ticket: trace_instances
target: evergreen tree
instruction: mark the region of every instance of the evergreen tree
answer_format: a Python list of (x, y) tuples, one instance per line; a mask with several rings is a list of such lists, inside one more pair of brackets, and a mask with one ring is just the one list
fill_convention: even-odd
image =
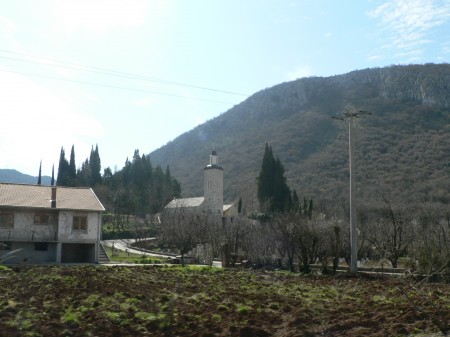
[(91, 180), (91, 170), (90, 165), (88, 159), (86, 159), (82, 164), (81, 168), (77, 170), (76, 179), (78, 187), (79, 186), (90, 186)]
[(57, 179), (57, 185), (60, 186), (68, 186), (70, 181), (69, 163), (65, 157), (65, 152), (63, 146), (61, 149), (60, 155), (58, 172)]
[(72, 145), (70, 157), (69, 168), (69, 175), (72, 181), (72, 184), (70, 185), (74, 186), (75, 184), (76, 175), (76, 171), (75, 154), (74, 145)]
[(165, 180), (166, 189), (167, 191), (165, 197), (165, 204), (175, 197), (176, 198), (180, 197), (181, 191), (181, 187), (178, 181), (174, 178), (171, 175), (169, 166), (166, 167)]
[(271, 146), (266, 143), (264, 155), (260, 173), (257, 179), (258, 186), (257, 195), (260, 204), (263, 209), (273, 212), (282, 212), (291, 208), (292, 201), (291, 197), (291, 193), (286, 181), (284, 174), (285, 170), (279, 159), (274, 158)]
[(171, 175), (169, 166), (167, 164), (165, 175), (165, 179), (166, 185), (167, 183), (170, 187), (171, 178)]
[(95, 186), (97, 183), (101, 183), (101, 163), (98, 149), (98, 145), (96, 145), (95, 151), (92, 147), (89, 162), (91, 173), (91, 186)]
[(273, 187), (273, 194), (271, 200), (270, 207), (271, 211), (276, 212), (274, 211), (282, 212), (286, 210), (290, 210), (292, 206), (292, 202), (290, 188), (287, 186), (286, 177), (284, 176), (285, 170), (278, 157), (275, 162), (274, 180)]
[(172, 194), (168, 200), (170, 201), (171, 199), (175, 198), (179, 198), (181, 195), (181, 186), (179, 182), (174, 178), (172, 176), (171, 182), (171, 186)]
[(238, 213), (240, 214), (242, 211), (242, 199), (240, 196), (238, 203)]
[(312, 217), (313, 205), (313, 201), (311, 198), (308, 202), (305, 197), (304, 200), (303, 214), (307, 215), (309, 218), (310, 220)]
[(52, 173), (51, 182), (51, 186), (54, 186), (55, 184), (54, 169), (54, 163), (52, 166)]
[(257, 197), (261, 207), (264, 207), (269, 201), (273, 194), (273, 189), (275, 165), (275, 159), (274, 159), (271, 146), (266, 143), (265, 148), (261, 169), (259, 176), (257, 180)]
[(38, 177), (37, 185), (41, 185), (42, 178), (41, 177), (42, 160), (41, 160), (39, 168), (39, 172)]
[(111, 167), (108, 167), (104, 169), (103, 178), (103, 182), (107, 185), (108, 185), (112, 182), (113, 178), (113, 174), (110, 168)]
[(153, 183), (154, 188), (153, 190), (154, 194), (154, 198), (155, 198), (153, 203), (152, 212), (156, 212), (156, 210), (161, 209), (165, 206), (167, 197), (165, 181), (165, 175), (160, 165), (158, 165), (155, 170), (153, 175), (154, 179), (154, 185)]
[(294, 188), (292, 195), (292, 209), (295, 213), (296, 212), (299, 210), (300, 205), (300, 201), (297, 194), (296, 190)]
[(110, 168), (105, 169), (103, 178), (98, 174), (95, 186), (91, 184), (95, 181), (94, 174), (94, 167), (99, 167), (100, 159), (98, 153), (98, 147), (91, 149), (90, 157), (82, 165), (77, 174), (77, 183), (81, 186), (90, 186), (95, 188), (104, 205), (116, 215), (123, 214), (142, 216), (151, 213), (160, 212), (167, 203), (175, 197), (179, 197), (181, 193), (181, 188), (179, 182), (171, 176), (169, 166), (164, 172), (159, 165), (154, 170), (148, 155), (140, 155), (139, 150), (135, 150), (131, 162), (127, 157), (124, 167), (120, 170), (113, 173)]
[(148, 158), (144, 155), (140, 156), (139, 152), (140, 151), (136, 149), (134, 153), (133, 158), (131, 165), (131, 189), (134, 201), (136, 212), (143, 214), (150, 213), (151, 203), (150, 201), (151, 197), (152, 183), (151, 185), (152, 177), (151, 166)]

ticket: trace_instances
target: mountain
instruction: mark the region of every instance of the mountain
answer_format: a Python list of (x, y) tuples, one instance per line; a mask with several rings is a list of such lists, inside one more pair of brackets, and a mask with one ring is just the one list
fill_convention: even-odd
[[(7, 183), (33, 184), (37, 184), (38, 177), (34, 177), (26, 174), (24, 174), (16, 170), (10, 169), (0, 169), (0, 182)], [(42, 176), (42, 184), (45, 185), (50, 185), (51, 183), (51, 177), (46, 176)]]
[(311, 197), (317, 200), (348, 200), (348, 123), (330, 117), (340, 114), (350, 106), (358, 110), (365, 110), (373, 113), (354, 120), (353, 133), (355, 149), (357, 199), (367, 201), (379, 199), (383, 196), (407, 202), (412, 200), (450, 203), (450, 64), (424, 64), (359, 70), (336, 76), (303, 78), (259, 91), (221, 115), (187, 132), (150, 154), (152, 164), (164, 166), (169, 165), (173, 176), (181, 183), (183, 196), (199, 196), (203, 194), (202, 170), (213, 147), (218, 152), (220, 163), (224, 168), (224, 190), (226, 201), (234, 201), (241, 196), (248, 206), (256, 204), (256, 178), (259, 174), (266, 141), (271, 145), (275, 156), (279, 157), (285, 168), (288, 185), (297, 191), (299, 197)]

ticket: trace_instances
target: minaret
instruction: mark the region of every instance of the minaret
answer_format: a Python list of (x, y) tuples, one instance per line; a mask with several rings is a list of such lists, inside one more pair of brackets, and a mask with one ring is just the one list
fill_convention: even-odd
[(223, 168), (219, 165), (218, 160), (218, 156), (215, 150), (212, 150), (210, 157), (210, 162), (204, 169), (204, 202), (205, 207), (210, 213), (223, 215)]

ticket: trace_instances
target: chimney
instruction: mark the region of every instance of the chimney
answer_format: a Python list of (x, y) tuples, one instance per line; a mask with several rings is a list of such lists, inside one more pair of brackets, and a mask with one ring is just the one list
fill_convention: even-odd
[(56, 208), (56, 202), (57, 188), (56, 186), (52, 186), (51, 189), (51, 208)]

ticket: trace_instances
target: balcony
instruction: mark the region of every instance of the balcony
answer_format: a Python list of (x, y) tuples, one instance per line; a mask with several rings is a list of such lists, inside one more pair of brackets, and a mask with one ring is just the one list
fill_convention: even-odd
[(54, 242), (58, 241), (58, 235), (57, 231), (47, 231), (25, 230), (16, 230), (13, 228), (10, 229), (0, 228), (0, 241), (11, 241), (34, 242)]

